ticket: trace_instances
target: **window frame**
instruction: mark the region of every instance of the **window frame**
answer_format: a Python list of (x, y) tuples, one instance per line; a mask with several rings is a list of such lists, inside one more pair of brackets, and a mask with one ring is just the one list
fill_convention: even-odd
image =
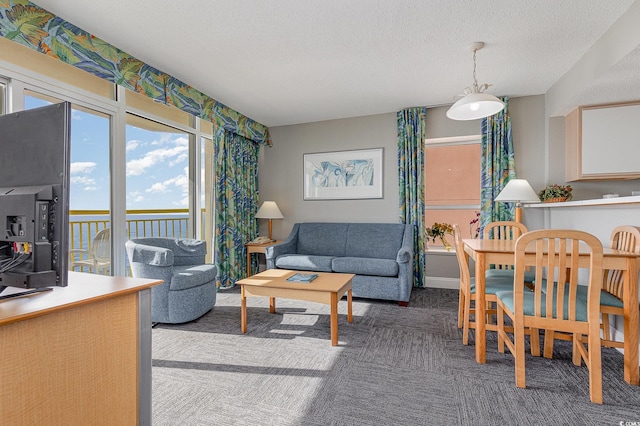
[[(443, 147), (447, 147), (476, 144), (481, 145), (482, 139), (482, 134), (436, 138), (428, 138), (424, 140), (425, 158), (426, 159), (428, 148)], [(425, 199), (425, 218), (429, 211), (446, 210), (475, 210), (480, 211), (481, 203), (481, 189), (479, 184), (478, 189), (478, 204), (428, 204)], [(443, 247), (436, 242), (435, 247), (431, 247), (429, 251), (446, 251)], [(425, 196), (426, 194), (427, 175), (429, 171), (425, 166), (424, 175)], [(426, 228), (431, 224), (425, 223)], [(480, 157), (477, 161), (481, 161), (481, 152)]]

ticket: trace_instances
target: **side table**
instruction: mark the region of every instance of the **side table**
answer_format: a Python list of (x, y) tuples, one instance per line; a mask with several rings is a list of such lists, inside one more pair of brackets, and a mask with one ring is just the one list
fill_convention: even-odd
[(259, 244), (251, 243), (247, 243), (245, 244), (247, 255), (247, 276), (251, 276), (251, 255), (254, 253), (265, 253), (267, 247), (283, 242), (281, 240), (277, 240), (271, 242)]

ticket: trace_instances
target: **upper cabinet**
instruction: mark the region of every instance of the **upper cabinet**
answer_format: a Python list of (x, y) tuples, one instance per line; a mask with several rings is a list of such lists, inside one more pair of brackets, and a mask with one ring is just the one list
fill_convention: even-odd
[(640, 101), (621, 104), (613, 104), (579, 107), (565, 117), (566, 135), (566, 181), (617, 179), (633, 179), (640, 178)]

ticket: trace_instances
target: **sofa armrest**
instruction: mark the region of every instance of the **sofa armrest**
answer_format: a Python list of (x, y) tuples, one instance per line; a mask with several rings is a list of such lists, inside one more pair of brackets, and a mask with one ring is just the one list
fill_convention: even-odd
[(413, 257), (413, 251), (404, 247), (399, 250), (396, 258), (396, 262), (400, 264), (408, 263)]
[(402, 245), (397, 255), (396, 260), (399, 263), (406, 263), (413, 260), (414, 254), (413, 246), (414, 242), (414, 226), (408, 223), (405, 227), (405, 231), (403, 237)]
[(297, 253), (297, 240), (299, 224), (295, 224), (291, 232), (287, 238), (281, 243), (266, 247), (265, 252), (265, 256), (267, 265), (267, 269), (275, 269), (275, 261), (278, 256), (285, 254), (293, 253)]

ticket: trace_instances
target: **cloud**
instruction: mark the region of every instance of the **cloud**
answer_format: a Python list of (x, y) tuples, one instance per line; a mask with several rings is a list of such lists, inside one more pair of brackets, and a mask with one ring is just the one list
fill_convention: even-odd
[(175, 146), (167, 148), (161, 148), (150, 151), (140, 158), (128, 161), (126, 165), (126, 176), (138, 176), (144, 174), (148, 169), (162, 164), (166, 162), (171, 167), (188, 160), (188, 140), (185, 138), (179, 138), (175, 140)]
[(161, 182), (155, 182), (152, 186), (145, 190), (145, 192), (152, 193), (160, 193), (171, 192), (173, 188), (176, 188), (182, 192), (188, 193), (189, 181), (186, 175), (179, 175)]
[(188, 167), (185, 167), (182, 174), (163, 181), (154, 183), (152, 186), (144, 191), (148, 193), (161, 194), (169, 194), (174, 192), (178, 192), (181, 194), (181, 198), (172, 202), (173, 205), (179, 207), (189, 207), (189, 180), (187, 175), (188, 171)]
[(139, 146), (140, 146), (140, 142), (136, 140), (131, 140), (126, 142), (126, 152), (134, 150)]
[(96, 180), (90, 177), (86, 176), (71, 176), (70, 179), (71, 184), (78, 185), (87, 185), (92, 186), (96, 184)]
[(83, 191), (94, 191), (98, 189), (96, 185), (96, 179), (90, 176), (94, 171), (97, 165), (95, 162), (74, 162), (70, 164), (70, 170), (71, 174), (70, 179), (70, 183), (73, 185), (83, 186)]
[(94, 162), (72, 162), (70, 165), (70, 172), (72, 175), (75, 174), (87, 174), (92, 172), (95, 168), (97, 164)]
[(128, 200), (132, 202), (133, 203), (137, 203), (141, 202), (145, 200), (145, 197), (140, 192), (136, 191), (131, 191), (127, 196)]
[(174, 201), (173, 204), (177, 206), (182, 208), (187, 207), (189, 207), (189, 199), (188, 195), (177, 201)]

